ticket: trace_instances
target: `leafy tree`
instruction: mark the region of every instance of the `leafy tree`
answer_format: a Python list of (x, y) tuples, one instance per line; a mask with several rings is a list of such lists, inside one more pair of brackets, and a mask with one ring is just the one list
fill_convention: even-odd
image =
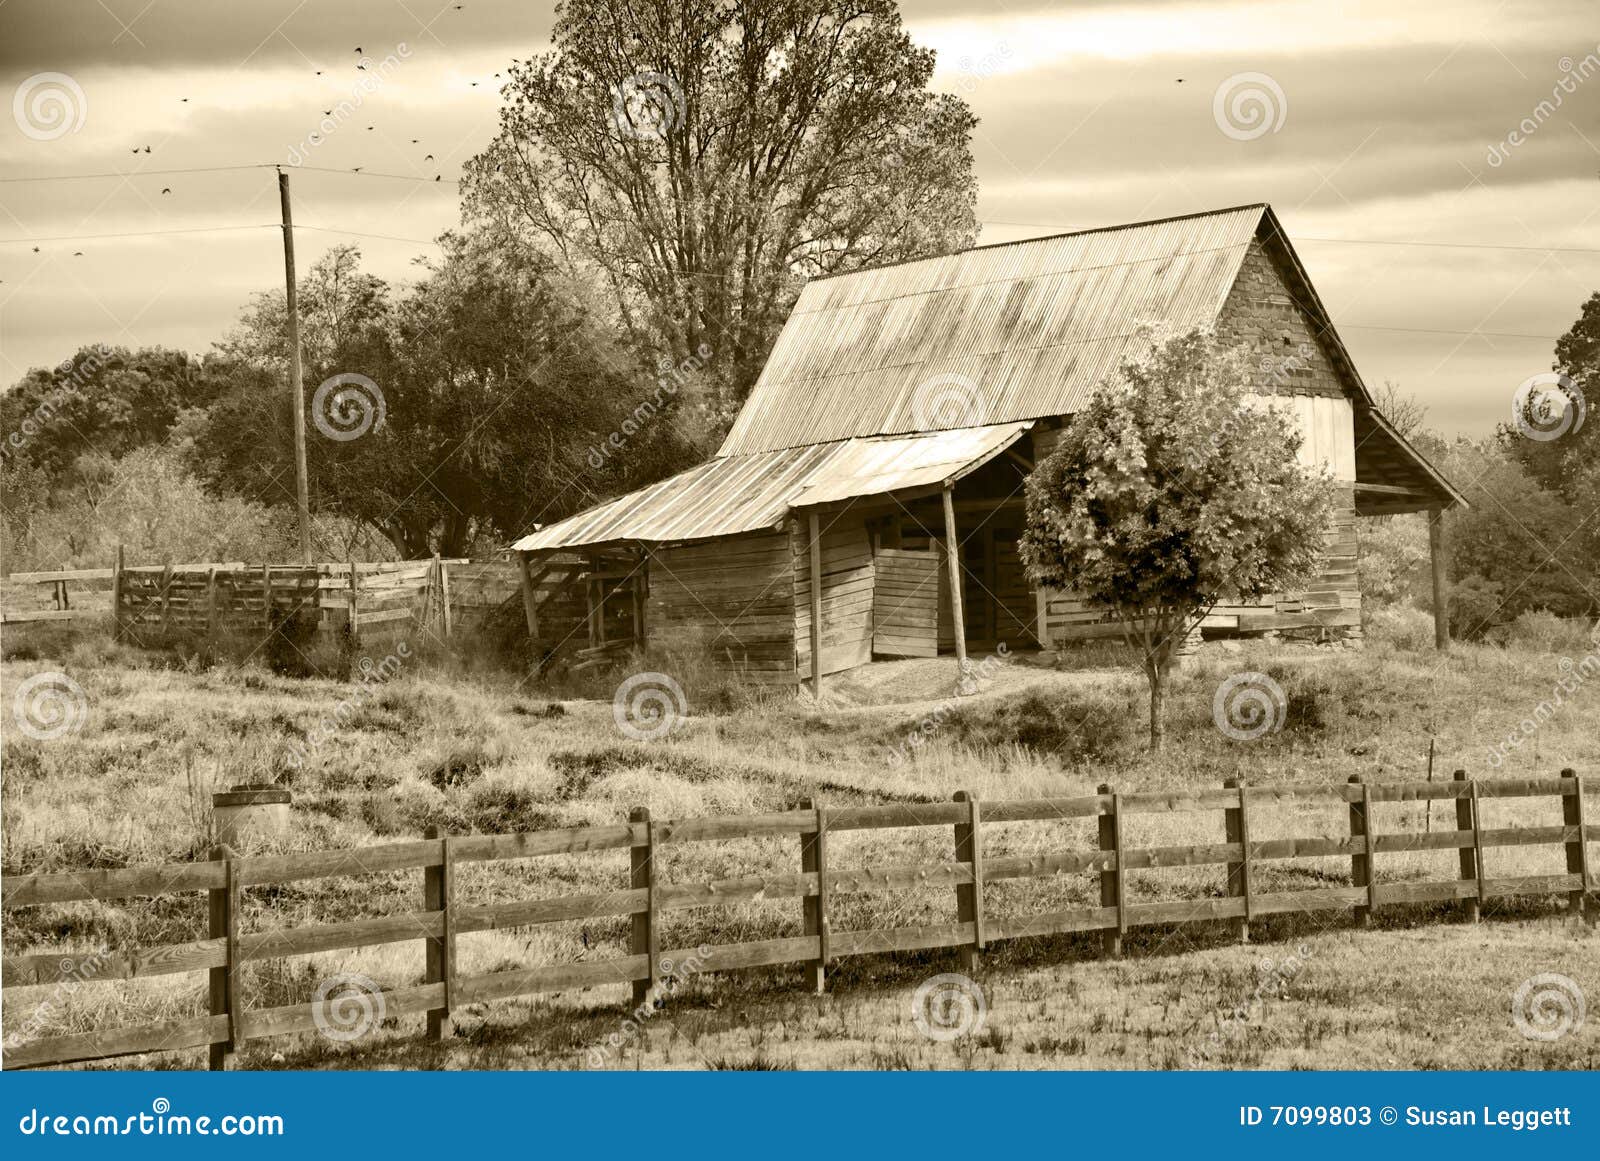
[(1300, 433), (1279, 412), (1250, 403), (1248, 366), (1237, 352), (1223, 350), (1209, 329), (1184, 332), (1146, 331), (1136, 350), (1073, 418), (1057, 448), (1036, 467), (1026, 487), (1027, 525), (1019, 547), (1033, 581), (1055, 588), (1073, 590), (1111, 609), (1127, 639), (1142, 651), (1142, 667), (1150, 687), (1151, 749), (1161, 748), (1164, 691), (1178, 645), (1218, 601), (1249, 601), (1292, 586), (1315, 573), (1332, 507), (1333, 487), (1325, 472), (1310, 473), (1297, 462)]
[(976, 188), (968, 139), (977, 121), (960, 98), (929, 92), (935, 54), (910, 42), (894, 0), (648, 0), (621, 6), (602, 0), (569, 0), (557, 9), (552, 51), (512, 65), (498, 137), (466, 167), (468, 211), (546, 245), (569, 274), (602, 280), (620, 307), (623, 323), (640, 349), (678, 361), (707, 345), (715, 352), (727, 395), (714, 401), (724, 416), (745, 396), (804, 279), (950, 251), (973, 239)]
[(1575, 323), (1557, 341), (1552, 369), (1568, 376), (1582, 397), (1586, 418), (1582, 427), (1550, 440), (1531, 440), (1513, 424), (1502, 424), (1498, 430), (1501, 442), (1545, 488), (1573, 499), (1578, 481), (1585, 469), (1600, 461), (1600, 291), (1587, 298)]
[[(478, 234), (445, 234), (442, 253), (416, 285), (399, 294), (359, 273), (347, 252), (332, 252), (307, 274), (308, 287), (339, 288), (339, 321), (306, 356), (306, 406), (314, 409), (317, 386), (336, 374), (357, 373), (372, 379), (382, 399), (383, 420), (355, 439), (336, 440), (308, 422), (308, 463), (314, 512), (342, 516), (381, 533), (407, 558), (493, 547), (535, 523), (559, 518), (635, 481), (656, 478), (697, 451), (694, 392), (681, 386), (676, 368), (665, 381), (644, 373), (597, 323), (579, 295), (562, 284), (548, 260), (526, 246)], [(263, 298), (225, 348), (248, 363), (235, 391), (213, 409), (196, 449), (209, 479), (233, 492), (292, 505), (294, 492), (290, 410), (270, 333), (282, 317)], [(632, 432), (619, 449), (606, 442), (619, 429)]]

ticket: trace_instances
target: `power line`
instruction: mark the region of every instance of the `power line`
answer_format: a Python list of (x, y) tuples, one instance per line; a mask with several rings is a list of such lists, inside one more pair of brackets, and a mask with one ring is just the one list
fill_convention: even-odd
[(45, 242), (65, 242), (107, 239), (119, 239), (152, 236), (281, 228), (277, 223), (254, 225), (232, 225), (208, 227), (199, 227), (113, 233), (13, 238), (0, 239), (0, 244), (21, 244)]
[[(1542, 253), (1600, 254), (1600, 248), (1521, 245), (1401, 239), (1334, 238), (1299, 235), (1290, 235), (1291, 241), (1297, 244), (1304, 242), (1335, 244), (1418, 247), (1435, 248), (1488, 249)], [(1056, 223), (1021, 222), (994, 220), (980, 220), (980, 224), (985, 225), (1035, 229), (1075, 230), (1079, 227)]]
[(1426, 328), (1410, 328), (1342, 323), (1336, 321), (1334, 325), (1344, 330), (1358, 329), (1402, 333), (1435, 334), (1474, 337), (1491, 337), (1533, 340), (1552, 342), (1556, 341), (1556, 336), (1537, 335), (1522, 333), (1494, 332), (1477, 330), (1467, 331)]
[(312, 225), (302, 223), (295, 225), (296, 229), (359, 237), (433, 246), (441, 245), (436, 240), (412, 238), (376, 233), (353, 231), (338, 228)]
[(271, 163), (252, 163), (239, 165), (156, 170), (118, 171), (76, 174), (42, 175), (0, 178), (0, 184), (23, 183), (141, 177), (146, 176), (162, 176), (217, 172), (232, 172), (265, 168), (277, 168)]

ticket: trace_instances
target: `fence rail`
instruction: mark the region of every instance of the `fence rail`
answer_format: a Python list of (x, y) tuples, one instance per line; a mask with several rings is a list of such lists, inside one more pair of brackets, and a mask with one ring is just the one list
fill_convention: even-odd
[[(96, 981), (207, 971), (209, 1014), (160, 1024), (44, 1038), (5, 1047), (5, 1067), (32, 1067), (150, 1052), (210, 1047), (212, 1068), (222, 1068), (246, 1040), (310, 1031), (318, 1025), (314, 1003), (247, 1011), (239, 999), (238, 968), (245, 963), (422, 939), (427, 949), (425, 983), (383, 992), (385, 1015), (425, 1014), (431, 1037), (446, 1035), (452, 1009), (471, 1003), (613, 983), (633, 983), (635, 1004), (649, 996), (663, 961), (696, 958), (704, 972), (801, 964), (819, 990), (831, 961), (845, 956), (958, 947), (969, 967), (994, 940), (1100, 930), (1107, 953), (1120, 954), (1122, 937), (1134, 927), (1232, 920), (1241, 939), (1258, 916), (1350, 909), (1362, 925), (1382, 906), (1457, 901), (1474, 921), (1483, 902), (1561, 892), (1576, 910), (1600, 887), (1586, 847), (1600, 835), (1585, 819), (1584, 784), (1572, 769), (1555, 778), (1487, 781), (1411, 782), (1252, 787), (1230, 784), (1219, 790), (1118, 793), (1103, 785), (1095, 796), (983, 802), (962, 792), (950, 803), (833, 808), (818, 805), (758, 815), (654, 820), (642, 807), (620, 824), (494, 835), (443, 836), (354, 849), (249, 857), (218, 847), (208, 862), (5, 878), (3, 908), (206, 891), (208, 938), (98, 957)], [(419, 909), (390, 916), (253, 933), (239, 931), (242, 889), (312, 879), (421, 869), (424, 879)], [(456, 939), (461, 934), (598, 917), (632, 917), (629, 954), (599, 961), (542, 965), (461, 977), (456, 972)], [(454, 868), (461, 864), (629, 849), (629, 886), (603, 893), (485, 904), (457, 900)], [(661, 950), (661, 914), (759, 899), (800, 899), (804, 934), (707, 948)], [(692, 883), (657, 882), (657, 846), (785, 836), (800, 840), (799, 871)], [(875, 930), (833, 930), (830, 903), (838, 895), (948, 886), (956, 892), (957, 922)], [(954, 857), (938, 862), (835, 870), (828, 863), (828, 835), (839, 832), (951, 826)], [(987, 914), (984, 891), (989, 883), (1082, 873), (1099, 876), (1100, 903), (1013, 917)], [(998, 824), (1092, 818), (1099, 821), (1099, 847), (1024, 856), (986, 856), (984, 839)], [(1252, 811), (1278, 803), (1346, 804), (1349, 832), (1342, 837), (1250, 838)], [(1226, 896), (1131, 903), (1126, 887), (1127, 870), (1225, 865)], [(1123, 819), (1141, 814), (1223, 812), (1222, 842), (1146, 847), (1126, 846)], [(1261, 893), (1254, 878), (1263, 861), (1328, 856), (1350, 858), (1350, 885)], [(1377, 833), (1374, 804), (1441, 800), (1457, 803), (1457, 830), (1429, 833)], [(1459, 877), (1444, 881), (1379, 883), (1375, 871), (1386, 853), (1459, 850)], [(35, 987), (83, 978), (82, 962), (55, 952), (5, 957), (3, 987)], [(1565, 849), (1566, 873), (1509, 877), (1488, 874), (1486, 850), (1553, 843)], [(1485, 799), (1560, 798), (1561, 825), (1485, 828), (1478, 805)]]

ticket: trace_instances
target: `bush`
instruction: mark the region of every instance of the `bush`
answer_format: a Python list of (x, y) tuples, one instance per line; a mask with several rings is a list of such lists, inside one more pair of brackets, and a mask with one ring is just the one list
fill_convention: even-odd
[(1376, 643), (1387, 644), (1400, 651), (1415, 652), (1431, 648), (1434, 642), (1434, 623), (1431, 615), (1407, 603), (1370, 609), (1364, 618), (1366, 638)]
[(1492, 636), (1497, 643), (1553, 654), (1568, 654), (1585, 652), (1594, 647), (1595, 626), (1582, 619), (1563, 619), (1544, 609), (1521, 612), (1509, 625), (1501, 627)]

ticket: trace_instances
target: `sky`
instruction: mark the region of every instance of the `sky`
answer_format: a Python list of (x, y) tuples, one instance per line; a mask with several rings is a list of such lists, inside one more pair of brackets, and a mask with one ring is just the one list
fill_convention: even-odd
[[(1595, 0), (1244, 0), (1166, 3), (902, 0), (912, 38), (939, 53), (934, 88), (961, 94), (981, 120), (973, 141), (984, 243), (1265, 201), (1274, 205), (1369, 387), (1391, 380), (1426, 404), (1431, 427), (1481, 436), (1507, 416), (1518, 384), (1551, 366), (1553, 344), (1600, 285), (1600, 25)], [(92, 342), (208, 351), (255, 292), (283, 284), (275, 164), (291, 163), (299, 270), (331, 246), (356, 241), (372, 273), (408, 279), (438, 233), (458, 224), (460, 166), (494, 136), (506, 64), (548, 48), (553, 4), (509, 0), (0, 0), (0, 371), (3, 386)], [(318, 122), (370, 76), (356, 115), (324, 136)], [(226, 165), (230, 172), (163, 172)]]

